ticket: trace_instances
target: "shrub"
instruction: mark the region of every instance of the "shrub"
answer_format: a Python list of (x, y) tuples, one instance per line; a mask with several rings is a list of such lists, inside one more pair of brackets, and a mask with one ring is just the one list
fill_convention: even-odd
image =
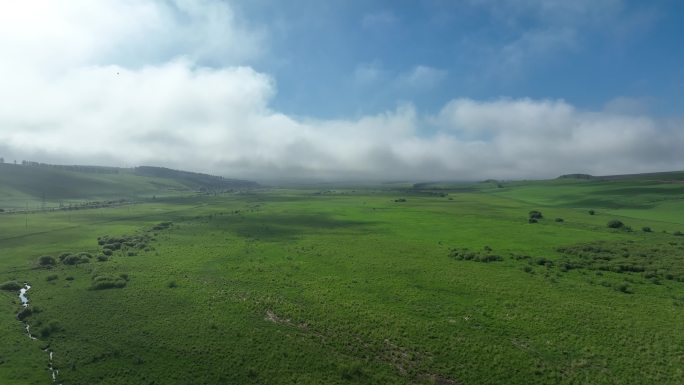
[(564, 222), (564, 219), (562, 218), (555, 218), (555, 222), (560, 222), (558, 223), (563, 222)]
[(627, 294), (633, 294), (633, 290), (630, 288), (628, 284), (623, 282), (615, 287), (616, 290)]
[(534, 263), (541, 266), (542, 265), (548, 267), (549, 267), (553, 266), (553, 261), (544, 257), (539, 257), (530, 262), (530, 263)]
[(103, 251), (102, 251), (105, 256), (111, 256), (113, 253), (113, 251), (109, 249), (103, 249)]
[(349, 380), (358, 379), (364, 377), (365, 375), (362, 364), (359, 362), (354, 362), (350, 364), (339, 365), (339, 370), (341, 378), (345, 380)]
[(8, 281), (1, 284), (0, 285), (0, 290), (15, 291), (19, 291), (23, 286), (17, 282), (15, 281)]
[(153, 227), (153, 230), (163, 230), (169, 228), (172, 224), (172, 222), (161, 222)]
[(451, 249), (450, 257), (454, 258), (458, 260), (466, 260), (471, 261), (488, 263), (489, 262), (501, 261), (504, 259), (500, 255), (480, 253), (480, 252), (471, 251), (466, 248), (462, 249)]
[(642, 231), (645, 232), (652, 232), (652, 229), (650, 227), (646, 226), (644, 227), (642, 227)]
[(57, 332), (60, 330), (59, 324), (55, 321), (51, 321), (48, 325), (42, 326), (39, 331), (41, 337), (45, 338), (49, 337), (52, 333)]
[(46, 277), (46, 281), (53, 281), (58, 279), (58, 275), (56, 274), (51, 274), (53, 275), (49, 275)]
[(398, 202), (399, 203), (408, 201), (404, 198), (398, 198), (400, 199), (395, 199), (394, 202)]
[(536, 210), (534, 210), (529, 212), (529, 218), (532, 219), (543, 219), (543, 216), (541, 212)]
[(529, 218), (528, 221), (528, 223), (532, 224), (534, 223), (538, 223), (538, 220), (534, 218)]
[(684, 233), (680, 232), (682, 231), (675, 231), (673, 234), (673, 235), (678, 236), (684, 236)]
[(533, 272), (533, 268), (530, 266), (524, 266), (522, 269), (523, 271), (527, 273), (531, 273)]
[(28, 306), (23, 308), (22, 309), (17, 315), (17, 319), (21, 320), (22, 321), (32, 315), (33, 313), (34, 312), (32, 307)]
[(103, 262), (107, 261), (108, 259), (109, 258), (105, 255), (99, 255), (97, 258), (98, 261)]
[(80, 255), (68, 255), (68, 256), (64, 258), (62, 262), (66, 265), (75, 265), (83, 263), (89, 263), (90, 261), (88, 258)]
[(39, 258), (38, 262), (40, 266), (54, 266), (56, 263), (56, 261), (54, 257), (53, 256), (45, 255), (40, 257)]
[(588, 211), (589, 215), (595, 215), (595, 210), (591, 209), (589, 210)]
[(74, 277), (72, 276), (68, 276), (64, 279), (68, 281), (73, 281), (74, 279)]
[(614, 219), (612, 220), (611, 220), (607, 223), (607, 227), (615, 229), (623, 228), (624, 227), (624, 223), (618, 220)]
[(174, 288), (178, 287), (177, 283), (175, 282), (177, 281), (170, 281), (167, 283), (167, 287), (170, 288)]
[(485, 263), (497, 261), (502, 261), (503, 259), (501, 256), (497, 255), (482, 255), (475, 259), (479, 262), (485, 262)]
[(119, 242), (114, 242), (112, 243), (104, 244), (103, 249), (118, 250), (121, 248), (121, 243)]
[(126, 286), (126, 280), (122, 278), (109, 275), (100, 275), (92, 277), (91, 290), (100, 290), (114, 288), (122, 288)]

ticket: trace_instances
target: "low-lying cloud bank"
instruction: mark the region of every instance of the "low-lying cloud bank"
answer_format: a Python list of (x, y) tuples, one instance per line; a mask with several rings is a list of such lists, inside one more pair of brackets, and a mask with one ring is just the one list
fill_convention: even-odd
[(581, 111), (561, 100), (502, 99), (490, 101), (458, 99), (449, 102), (436, 115), (422, 115), (410, 104), (400, 106), (395, 110), (351, 120), (320, 120), (290, 117), (269, 108), (269, 101), (276, 91), (274, 80), (248, 67), (196, 68), (189, 61), (179, 60), (170, 63), (132, 70), (115, 66), (85, 67), (28, 87), (0, 90), (4, 102), (0, 112), (0, 149), (32, 159), (59, 162), (109, 164), (155, 164), (251, 178), (307, 177), (333, 179), (465, 179), (539, 177), (571, 172), (602, 174), (684, 168), (681, 150), (684, 146), (684, 136), (677, 126), (646, 117), (602, 112)]
[[(684, 169), (682, 122), (662, 121), (641, 114), (580, 110), (561, 100), (503, 99), (479, 101), (468, 99), (452, 99), (437, 113), (422, 113), (408, 103), (394, 110), (355, 119), (323, 120), (289, 116), (272, 109), (270, 103), (277, 91), (275, 79), (243, 63), (260, 53), (264, 35), (239, 24), (227, 3), (177, 1), (173, 10), (167, 2), (88, 2), (56, 8), (37, 16), (29, 9), (34, 0), (0, 20), (0, 50), (6, 59), (0, 65), (0, 158), (49, 162), (113, 165), (159, 165), (246, 178), (403, 179), (421, 180), (548, 177), (571, 172), (606, 174), (676, 169)], [(123, 13), (131, 17), (112, 17), (109, 25), (95, 16)], [(185, 35), (208, 36), (199, 42), (186, 41)], [(84, 18), (101, 22), (76, 23)], [(180, 8), (185, 18), (176, 16)], [(39, 2), (47, 8), (52, 2)]]

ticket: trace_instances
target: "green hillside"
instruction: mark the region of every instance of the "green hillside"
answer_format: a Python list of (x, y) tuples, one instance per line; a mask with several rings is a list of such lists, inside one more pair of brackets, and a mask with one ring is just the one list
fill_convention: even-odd
[(7, 210), (25, 208), (28, 203), (30, 209), (42, 207), (44, 201), (46, 208), (85, 201), (131, 199), (158, 197), (188, 194), (200, 191), (214, 191), (255, 187), (256, 183), (242, 180), (228, 179), (211, 175), (153, 167), (120, 168), (83, 166), (64, 166), (37, 164), (16, 165), (12, 164), (0, 164), (0, 209)]

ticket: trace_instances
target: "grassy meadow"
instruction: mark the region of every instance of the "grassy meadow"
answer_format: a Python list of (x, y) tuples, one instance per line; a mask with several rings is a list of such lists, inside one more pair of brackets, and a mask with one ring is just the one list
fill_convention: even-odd
[[(51, 384), (46, 347), (52, 351), (59, 384), (683, 384), (684, 375), (684, 235), (684, 184), (669, 179), (568, 180), (428, 186), (419, 188), (259, 189), (213, 195), (164, 197), (124, 206), (48, 212), (0, 213), (0, 282), (29, 282), (30, 315), (25, 318), (37, 340), (30, 340), (16, 315), (21, 309), (17, 291), (0, 289), (0, 384)], [(609, 220), (620, 220), (622, 227), (608, 228)], [(533, 224), (531, 210), (543, 214)]]

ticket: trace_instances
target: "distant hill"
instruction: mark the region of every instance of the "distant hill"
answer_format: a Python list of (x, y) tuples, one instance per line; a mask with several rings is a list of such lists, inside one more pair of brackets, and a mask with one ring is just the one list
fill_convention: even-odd
[(559, 176), (557, 179), (570, 179), (603, 180), (634, 180), (657, 181), (671, 181), (673, 182), (680, 181), (684, 182), (684, 171), (672, 171), (668, 172), (659, 172), (649, 173), (627, 174), (611, 175), (601, 176), (594, 176), (587, 174), (568, 174)]
[(229, 179), (217, 176), (158, 167), (143, 166), (134, 168), (125, 168), (86, 166), (72, 166), (41, 164), (33, 162), (24, 162), (24, 164), (0, 164), (0, 209), (24, 208), (28, 202), (31, 209), (44, 204), (52, 207), (70, 202), (79, 201), (133, 199), (160, 197), (205, 192), (257, 188), (257, 183), (245, 180)]
[(179, 182), (189, 187), (197, 189), (201, 191), (210, 190), (232, 189), (239, 188), (253, 188), (259, 185), (255, 182), (244, 180), (226, 178), (207, 174), (184, 171), (160, 167), (144, 166), (140, 166), (133, 169), (134, 173), (139, 176), (171, 179)]
[(603, 180), (637, 180), (660, 181), (668, 181), (675, 182), (679, 181), (684, 182), (684, 171), (672, 171), (670, 172), (661, 172), (647, 173), (631, 174), (615, 175), (601, 176), (596, 178)]
[(588, 174), (566, 174), (558, 177), (557, 179), (580, 179), (587, 180), (593, 179), (597, 178), (593, 176)]

